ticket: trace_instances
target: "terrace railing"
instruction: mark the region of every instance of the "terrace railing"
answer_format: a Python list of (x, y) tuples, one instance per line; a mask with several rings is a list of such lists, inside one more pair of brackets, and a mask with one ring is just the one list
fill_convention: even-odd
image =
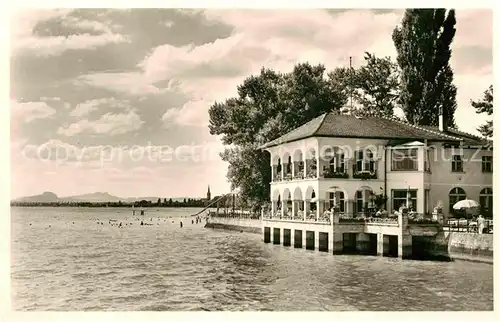
[(346, 169), (342, 167), (338, 167), (334, 169), (332, 168), (327, 168), (323, 173), (323, 177), (326, 178), (334, 178), (345, 179), (349, 178), (349, 174), (344, 170)]
[(293, 176), (293, 179), (299, 180), (304, 179), (304, 172), (305, 171), (301, 170)]
[(356, 179), (368, 180), (371, 179), (377, 179), (377, 171), (375, 170), (372, 171), (368, 170), (363, 170), (358, 168), (356, 164), (353, 164), (352, 168), (353, 174), (353, 178)]
[[(445, 224), (444, 229), (453, 232), (458, 232), (477, 233), (479, 232), (479, 228), (477, 220), (473, 220), (464, 218), (450, 218)], [(493, 220), (485, 220), (484, 228), (482, 233), (489, 234), (493, 233)]]

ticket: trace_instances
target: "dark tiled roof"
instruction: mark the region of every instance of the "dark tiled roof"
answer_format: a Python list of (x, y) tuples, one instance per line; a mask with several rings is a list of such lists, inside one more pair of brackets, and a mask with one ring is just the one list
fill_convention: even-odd
[(261, 148), (265, 148), (309, 137), (317, 136), (332, 137), (367, 138), (393, 139), (402, 140), (423, 140), (457, 142), (463, 140), (470, 144), (484, 144), (488, 142), (469, 134), (454, 130), (443, 132), (434, 127), (410, 125), (404, 122), (385, 118), (371, 117), (358, 117), (351, 115), (340, 115), (333, 113), (328, 113), (320, 116), (276, 139), (261, 146)]
[[(459, 140), (463, 140), (464, 145), (484, 145), (488, 146), (493, 144), (492, 140), (490, 140), (468, 133), (454, 129), (447, 129), (444, 133), (451, 136), (455, 137)], [(434, 131), (439, 131), (438, 127), (432, 126), (421, 126), (421, 127)]]
[(263, 145), (261, 148), (278, 145), (288, 142), (290, 142), (304, 138), (309, 137), (315, 133), (323, 123), (324, 119), (328, 114), (324, 114), (319, 116), (291, 131), (282, 136)]

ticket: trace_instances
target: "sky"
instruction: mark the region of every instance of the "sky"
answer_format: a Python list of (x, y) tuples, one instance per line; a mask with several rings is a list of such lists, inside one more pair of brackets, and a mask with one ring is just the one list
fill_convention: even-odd
[[(215, 102), (235, 96), (237, 87), (245, 78), (265, 67), (287, 73), (298, 62), (322, 63), (328, 70), (349, 65), (349, 56), (353, 57), (354, 67), (363, 64), (364, 51), (395, 59), (396, 53), (391, 37), (392, 31), (402, 20), (403, 10), (320, 9), (316, 10), (288, 10), (86, 9), (63, 9), (59, 10), (25, 10), (14, 13), (11, 18), (10, 93), (11, 137), (11, 197), (15, 198), (50, 191), (62, 196), (104, 191), (122, 197), (158, 196), (163, 197), (203, 197), (209, 184), (214, 195), (230, 192), (226, 178), (227, 164), (221, 161), (218, 155), (223, 149), (220, 138), (210, 135), (208, 128), (208, 108)], [(470, 103), (470, 99), (477, 100), (493, 81), (492, 58), (492, 10), (461, 9), (456, 11), (457, 30), (452, 49), (451, 65), (454, 70), (458, 107), (454, 118), (460, 130), (475, 134), (477, 126), (485, 122), (487, 116), (476, 114)]]

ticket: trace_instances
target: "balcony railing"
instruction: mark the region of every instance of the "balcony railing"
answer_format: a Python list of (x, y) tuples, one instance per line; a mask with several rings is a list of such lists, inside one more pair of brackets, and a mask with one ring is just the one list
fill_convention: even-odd
[(298, 180), (304, 179), (304, 172), (303, 170), (299, 170), (293, 177), (293, 179)]
[(398, 224), (398, 217), (393, 215), (386, 217), (377, 217), (373, 215), (373, 213), (344, 213), (339, 215), (339, 223), (363, 223), (386, 224)]
[(339, 167), (335, 168), (327, 168), (323, 173), (323, 177), (326, 178), (339, 178), (346, 179), (350, 176), (348, 174), (343, 167)]
[(309, 168), (306, 173), (306, 178), (317, 178), (317, 173), (316, 169), (313, 168)]
[(313, 222), (329, 224), (331, 223), (329, 215), (322, 215), (318, 217), (320, 218), (316, 218), (316, 211), (315, 213), (314, 211), (309, 213), (304, 219), (304, 213), (298, 213), (292, 218), (291, 214), (289, 213), (283, 214), (283, 215), (280, 213), (273, 216), (272, 217), (270, 213), (268, 214), (264, 214), (263, 218), (265, 219), (280, 220), (286, 221), (309, 222)]
[(358, 169), (359, 168), (355, 165), (353, 165), (353, 178), (356, 179), (368, 180), (371, 179), (377, 179), (377, 171), (375, 170), (371, 170), (373, 171), (368, 170)]

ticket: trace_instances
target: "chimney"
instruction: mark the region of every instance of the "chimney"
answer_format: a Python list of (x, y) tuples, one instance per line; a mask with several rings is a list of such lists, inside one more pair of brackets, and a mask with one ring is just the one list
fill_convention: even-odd
[(439, 131), (443, 132), (446, 131), (446, 126), (444, 116), (443, 109), (441, 106), (439, 109)]

